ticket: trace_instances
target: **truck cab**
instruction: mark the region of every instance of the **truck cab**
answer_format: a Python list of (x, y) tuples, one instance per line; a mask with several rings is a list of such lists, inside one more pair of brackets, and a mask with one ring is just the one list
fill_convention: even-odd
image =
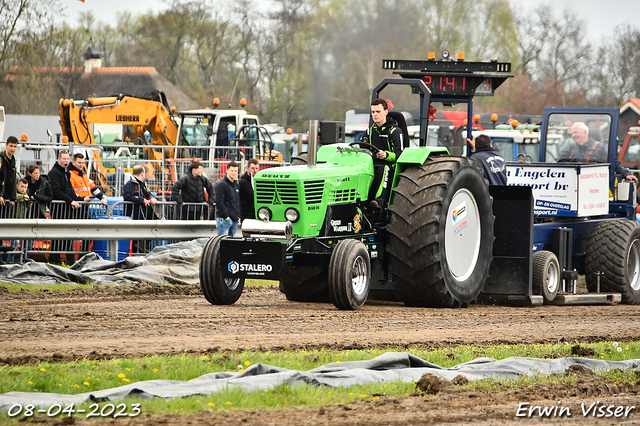
[[(248, 140), (259, 140), (259, 134), (258, 130), (259, 120), (256, 115), (249, 114), (244, 110), (197, 109), (177, 112), (177, 119), (179, 125), (178, 136), (179, 134), (178, 146), (183, 147), (180, 153), (175, 154), (185, 158), (201, 158), (205, 163), (216, 158), (229, 158), (236, 152), (231, 152), (223, 147), (229, 146), (239, 146), (238, 136), (243, 136)], [(210, 147), (222, 147), (213, 151)], [(250, 129), (243, 132), (242, 129)]]

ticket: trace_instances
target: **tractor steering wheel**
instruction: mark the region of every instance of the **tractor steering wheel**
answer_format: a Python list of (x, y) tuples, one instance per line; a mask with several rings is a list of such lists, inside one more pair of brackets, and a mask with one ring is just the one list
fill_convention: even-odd
[(359, 145), (370, 150), (372, 154), (372, 157), (376, 158), (375, 157), (378, 151), (381, 151), (377, 147), (371, 144), (366, 142), (357, 141), (349, 144), (349, 146)]

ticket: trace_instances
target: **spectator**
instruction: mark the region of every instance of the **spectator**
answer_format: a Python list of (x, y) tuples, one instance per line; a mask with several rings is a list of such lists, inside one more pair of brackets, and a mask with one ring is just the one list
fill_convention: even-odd
[[(157, 203), (157, 199), (153, 196), (147, 187), (145, 182), (150, 169), (148, 165), (135, 165), (131, 178), (124, 186), (123, 191), (123, 200), (130, 203), (125, 204), (125, 215), (132, 217), (135, 220), (153, 220), (157, 219), (153, 206)], [(132, 243), (132, 253), (148, 253), (151, 249), (151, 240), (134, 240)]]
[(181, 208), (181, 212), (180, 219), (189, 220), (199, 220), (202, 218), (208, 218), (208, 212), (203, 205), (189, 205), (186, 203), (203, 203), (207, 202), (211, 206), (214, 201), (214, 188), (212, 184), (203, 174), (203, 162), (195, 160), (190, 164), (188, 173), (182, 176), (172, 187), (171, 192), (172, 198)]
[[(85, 170), (85, 158), (83, 152), (76, 152), (73, 156), (72, 163), (68, 165), (67, 169), (69, 172), (71, 184), (77, 196), (83, 197), (83, 201), (87, 203), (91, 201), (95, 196), (106, 207), (108, 203), (101, 191), (89, 177)], [(85, 219), (91, 218), (90, 210), (88, 204), (83, 204), (77, 212), (76, 218)], [(81, 252), (89, 252), (91, 240), (82, 240)]]
[[(50, 181), (53, 200), (60, 200), (65, 202), (65, 204), (55, 204), (51, 206), (51, 217), (54, 219), (68, 219), (76, 217), (75, 215), (80, 206), (77, 202), (85, 200), (76, 194), (70, 180), (70, 174), (67, 168), (70, 160), (69, 153), (63, 150), (59, 153), (57, 162), (48, 173), (48, 176)], [(51, 245), (51, 252), (71, 252), (72, 241), (68, 240), (54, 240)], [(49, 259), (51, 263), (61, 263), (61, 258), (60, 253), (52, 253)], [(68, 261), (72, 255), (69, 253), (66, 257)]]
[(240, 214), (240, 201), (239, 186), (237, 180), (239, 166), (236, 162), (232, 161), (227, 164), (227, 169), (226, 176), (219, 180), (216, 186), (216, 213), (217, 235), (225, 235), (234, 236), (241, 219)]
[[(50, 184), (47, 175), (41, 175), (41, 170), (40, 166), (36, 164), (31, 164), (27, 171), (29, 176), (27, 193), (31, 202), (30, 208), (28, 214), (28, 218), (35, 219), (35, 218), (46, 219), (48, 206), (51, 202), (53, 197)], [(28, 259), (28, 252), (33, 248), (33, 240), (30, 240), (26, 243), (28, 244), (26, 256)]]
[(105, 207), (108, 204), (102, 192), (89, 177), (87, 173), (84, 171), (85, 167), (85, 158), (83, 154), (78, 152), (74, 154), (72, 163), (68, 167), (71, 183), (77, 196), (83, 197), (83, 201), (89, 202), (94, 198), (98, 198)]
[(12, 216), (10, 209), (14, 207), (17, 192), (16, 175), (15, 157), (14, 155), (17, 150), (19, 142), (15, 136), (8, 136), (6, 143), (6, 149), (0, 153), (1, 169), (4, 175), (2, 181), (2, 190), (0, 193), (0, 217), (6, 218)]
[[(74, 190), (78, 196), (83, 197), (85, 203), (87, 203), (96, 198), (101, 202), (103, 206), (107, 206), (107, 200), (100, 190), (85, 171), (85, 163), (84, 154), (77, 149), (73, 155), (73, 159), (67, 167), (69, 171), (69, 177)], [(79, 219), (92, 219), (88, 204), (83, 204), (75, 217)], [(81, 250), (85, 252), (89, 251), (91, 240), (83, 240)], [(84, 148), (81, 150), (87, 152)]]
[[(26, 213), (29, 206), (29, 197), (27, 193), (28, 183), (27, 179), (22, 178), (18, 182), (16, 188), (15, 206), (14, 213), (14, 217), (18, 219), (23, 219), (26, 217)], [(17, 251), (20, 247), (20, 240), (11, 240), (11, 251)], [(15, 254), (10, 252), (7, 256), (7, 263), (15, 263)], [(19, 263), (22, 263), (22, 253), (19, 256)]]
[(124, 185), (123, 194), (124, 201), (135, 203), (132, 205), (128, 203), (125, 207), (125, 215), (130, 216), (136, 220), (153, 220), (157, 219), (153, 206), (157, 203), (157, 199), (153, 196), (147, 187), (146, 182), (147, 176), (149, 172), (148, 166), (144, 165), (136, 165), (133, 169), (133, 173), (130, 180)]
[(41, 170), (39, 165), (33, 164), (28, 168), (28, 175), (29, 175), (27, 192), (32, 203), (28, 217), (31, 218), (46, 218), (48, 205), (52, 201), (53, 196), (49, 179), (47, 175), (41, 175)]
[(243, 174), (239, 180), (239, 190), (241, 206), (241, 215), (242, 219), (255, 219), (254, 187), (254, 177), (259, 170), (259, 165), (257, 160), (253, 158), (248, 160), (247, 171)]
[(480, 135), (476, 138), (466, 139), (469, 144), (473, 152), (470, 157), (482, 168), (485, 177), (491, 185), (507, 185), (506, 164), (504, 159), (492, 146), (492, 142), (490, 137), (486, 135)]

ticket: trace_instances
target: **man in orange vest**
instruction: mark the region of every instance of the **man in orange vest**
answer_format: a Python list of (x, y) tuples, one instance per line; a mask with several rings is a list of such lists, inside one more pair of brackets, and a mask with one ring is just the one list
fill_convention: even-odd
[(100, 200), (103, 205), (107, 206), (107, 201), (101, 191), (89, 177), (87, 173), (84, 171), (85, 165), (85, 159), (83, 153), (74, 153), (72, 164), (67, 167), (70, 173), (70, 179), (76, 195), (83, 197), (85, 202), (91, 201), (94, 197)]
[[(83, 153), (74, 154), (72, 163), (67, 168), (70, 175), (70, 181), (77, 196), (84, 198), (84, 202), (90, 202), (95, 196), (105, 207), (108, 203), (101, 191), (89, 177), (87, 173), (84, 171), (85, 165), (85, 159)], [(89, 205), (82, 205), (79, 218), (89, 218)], [(90, 241), (83, 239), (82, 244), (81, 251), (86, 252), (90, 250)]]

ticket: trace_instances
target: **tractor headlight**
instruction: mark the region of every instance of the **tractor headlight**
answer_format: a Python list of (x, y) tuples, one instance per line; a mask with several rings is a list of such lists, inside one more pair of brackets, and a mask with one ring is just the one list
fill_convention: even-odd
[(298, 221), (300, 217), (300, 214), (297, 209), (293, 208), (290, 208), (285, 211), (285, 218), (292, 223)]
[(259, 219), (265, 222), (269, 221), (272, 217), (272, 213), (269, 209), (265, 207), (261, 207), (258, 211), (257, 213)]

